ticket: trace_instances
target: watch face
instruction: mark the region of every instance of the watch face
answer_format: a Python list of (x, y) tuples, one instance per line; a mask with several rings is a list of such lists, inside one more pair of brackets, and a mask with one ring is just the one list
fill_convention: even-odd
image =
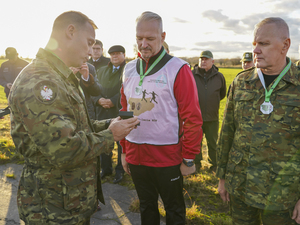
[(194, 161), (188, 161), (186, 165), (189, 167), (192, 167), (194, 165)]

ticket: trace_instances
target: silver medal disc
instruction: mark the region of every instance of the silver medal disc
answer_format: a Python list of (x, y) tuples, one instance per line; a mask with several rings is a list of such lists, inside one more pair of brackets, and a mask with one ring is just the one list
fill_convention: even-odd
[(135, 89), (135, 94), (137, 95), (141, 95), (142, 91), (142, 87), (141, 86), (137, 86)]
[(260, 109), (263, 114), (270, 114), (273, 110), (273, 105), (269, 102), (263, 102), (265, 103), (261, 104)]

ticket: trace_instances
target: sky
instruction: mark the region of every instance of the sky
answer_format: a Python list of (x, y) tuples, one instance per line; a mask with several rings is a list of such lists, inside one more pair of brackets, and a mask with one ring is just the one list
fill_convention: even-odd
[(6, 47), (15, 47), (21, 57), (34, 58), (39, 48), (44, 48), (49, 40), (53, 23), (56, 17), (62, 13), (71, 10), (80, 11), (92, 19), (99, 28), (96, 32), (96, 38), (102, 41), (104, 45), (104, 54), (108, 55), (107, 51), (113, 45), (124, 45), (127, 57), (134, 57), (135, 31), (135, 20), (143, 11), (151, 11), (160, 15), (163, 20), (163, 28), (166, 33), (166, 39), (172, 55), (180, 57), (192, 57), (199, 56), (201, 51), (208, 50), (212, 51), (215, 59), (222, 58), (231, 58), (242, 57), (243, 52), (252, 51), (253, 31), (255, 24), (267, 17), (281, 17), (286, 21), (290, 28), (291, 46), (287, 55), (299, 60), (300, 28), (300, 0), (198, 0), (110, 0), (52, 0), (48, 1), (42, 0), (1, 0), (0, 21), (0, 55), (4, 55)]

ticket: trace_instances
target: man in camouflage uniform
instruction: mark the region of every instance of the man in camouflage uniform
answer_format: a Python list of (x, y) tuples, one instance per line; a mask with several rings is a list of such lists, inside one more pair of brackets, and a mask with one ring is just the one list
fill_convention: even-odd
[(27, 224), (89, 224), (90, 216), (97, 210), (97, 199), (103, 202), (100, 177), (99, 156), (102, 152), (110, 153), (113, 148), (114, 141), (118, 141), (125, 137), (135, 126), (139, 121), (135, 118), (120, 121), (120, 117), (111, 121), (90, 121), (82, 92), (80, 88), (78, 79), (68, 67), (79, 67), (88, 60), (93, 45), (95, 41), (95, 33), (96, 25), (86, 16), (79, 12), (70, 11), (64, 13), (57, 17), (54, 23), (50, 40), (45, 49), (40, 49), (34, 61), (25, 69), (21, 73), (12, 86), (9, 102), (11, 109), (11, 134), (17, 150), (24, 156), (25, 162), (19, 185), (17, 200), (20, 218)]
[[(227, 103), (217, 152), (218, 164), (217, 175), (220, 179), (218, 190), (223, 201), (230, 201), (233, 224), (244, 225), (260, 225), (262, 220), (263, 225), (288, 225), (300, 223), (300, 151), (300, 100), (299, 96), (300, 90), (300, 72), (286, 55), (290, 46), (290, 42), (288, 25), (280, 18), (267, 18), (256, 25), (254, 32), (253, 50), (255, 61), (255, 67), (240, 73), (233, 81)], [(269, 98), (270, 88), (275, 87)]]

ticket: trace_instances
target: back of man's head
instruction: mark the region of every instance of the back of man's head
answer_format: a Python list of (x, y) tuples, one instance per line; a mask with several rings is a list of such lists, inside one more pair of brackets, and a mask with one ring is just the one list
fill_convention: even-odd
[(69, 11), (65, 12), (60, 15), (55, 19), (52, 30), (52, 33), (54, 33), (57, 31), (63, 30), (63, 29), (67, 28), (67, 26), (71, 24), (76, 25), (79, 27), (82, 27), (86, 25), (86, 23), (90, 23), (94, 29), (97, 29), (97, 27), (94, 22), (85, 15), (83, 13), (76, 11)]

